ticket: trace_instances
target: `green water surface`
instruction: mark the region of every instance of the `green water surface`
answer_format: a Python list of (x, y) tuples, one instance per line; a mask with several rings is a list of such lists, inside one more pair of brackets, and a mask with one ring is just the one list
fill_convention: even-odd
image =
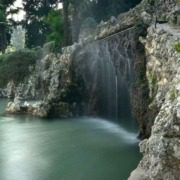
[(0, 121), (0, 180), (126, 180), (131, 172), (137, 165), (141, 155), (138, 152), (138, 143), (136, 139), (136, 134), (128, 132), (120, 126), (111, 122), (102, 119), (85, 117), (65, 120), (55, 119), (47, 121), (41, 119), (24, 116), (12, 116), (3, 114), (5, 102), (1, 100), (0, 103), (1, 112)]

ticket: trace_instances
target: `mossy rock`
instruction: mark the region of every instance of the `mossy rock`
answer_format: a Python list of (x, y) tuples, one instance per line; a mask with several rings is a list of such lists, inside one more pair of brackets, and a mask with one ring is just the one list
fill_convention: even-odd
[(173, 101), (179, 96), (179, 95), (177, 90), (174, 86), (170, 93), (170, 100)]
[(180, 53), (180, 42), (178, 43), (176, 43), (175, 46), (175, 50)]

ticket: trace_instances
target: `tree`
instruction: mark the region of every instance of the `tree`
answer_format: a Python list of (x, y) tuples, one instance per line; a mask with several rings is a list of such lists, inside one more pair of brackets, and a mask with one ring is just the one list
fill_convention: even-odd
[(1, 50), (4, 54), (4, 52), (6, 48), (6, 42), (7, 44), (6, 35), (6, 25), (5, 14), (5, 10), (3, 6), (1, 4), (0, 11), (0, 52)]
[(23, 3), (24, 9), (26, 13), (26, 17), (24, 21), (22, 23), (26, 30), (26, 46), (30, 48), (38, 46), (42, 46), (44, 42), (45, 44), (46, 39), (46, 35), (49, 31), (49, 28), (47, 24), (44, 20), (44, 17), (47, 17), (49, 12), (53, 9), (56, 4), (57, 4), (58, 0), (23, 0)]
[(92, 6), (93, 6), (92, 8), (94, 16), (94, 17), (98, 22), (102, 20), (107, 20), (112, 16), (116, 16), (123, 12), (127, 11), (131, 8), (133, 7), (141, 1), (142, 0), (96, 0), (98, 1), (94, 1)]
[(7, 14), (6, 11), (9, 6), (12, 5), (15, 0), (0, 0), (0, 51), (4, 53), (8, 43), (7, 39), (8, 29), (7, 19), (6, 21)]
[(64, 37), (63, 22), (63, 15), (62, 10), (51, 10), (48, 15), (46, 19), (45, 20), (49, 27), (50, 31), (47, 35), (47, 40), (50, 41), (54, 41), (56, 46), (57, 47), (61, 47), (63, 44)]
[(71, 36), (70, 21), (69, 16), (70, 12), (69, 14), (69, 9), (70, 1), (68, 0), (60, 0), (61, 3), (63, 3), (63, 11), (64, 27), (64, 46), (70, 45), (72, 43)]
[(91, 3), (92, 5), (93, 0), (92, 1), (90, 0), (70, 0), (71, 6), (72, 22), (71, 21), (72, 36), (72, 40), (73, 42), (77, 42), (79, 38), (79, 35), (82, 23), (87, 17), (92, 16)]
[(63, 4), (64, 26), (64, 45), (69, 45), (73, 43), (71, 42), (75, 42), (78, 41), (79, 34), (80, 30), (81, 22), (82, 24), (83, 19), (87, 17), (88, 16), (84, 14), (88, 12), (90, 12), (89, 11), (88, 7), (89, 9), (91, 2), (92, 4), (92, 0), (60, 0)]
[(119, 14), (128, 10), (141, 1), (142, 0), (60, 0), (63, 4), (64, 24), (64, 39), (65, 45), (68, 45), (74, 42), (77, 42), (79, 38), (79, 35), (81, 27), (86, 18), (92, 17), (91, 18), (95, 20), (94, 21), (98, 23), (102, 20), (107, 20), (112, 16), (116, 16)]

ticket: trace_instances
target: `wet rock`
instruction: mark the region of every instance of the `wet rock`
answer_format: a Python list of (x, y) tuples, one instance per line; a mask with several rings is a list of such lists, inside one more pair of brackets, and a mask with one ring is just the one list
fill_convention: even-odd
[(29, 113), (30, 113), (35, 116), (43, 118), (47, 118), (49, 114), (50, 105), (48, 104), (46, 104), (42, 102), (43, 103), (37, 104), (31, 107), (31, 109), (29, 109)]
[(137, 171), (133, 171), (130, 176), (128, 180), (149, 180), (149, 179), (146, 173), (143, 169), (139, 168), (137, 169), (135, 170)]
[(6, 92), (7, 90), (7, 95), (8, 99), (13, 99), (15, 96), (16, 89), (15, 85), (13, 81), (10, 81), (7, 85)]
[(7, 90), (5, 89), (1, 89), (0, 87), (0, 98), (7, 98)]
[(10, 102), (8, 103), (6, 108), (6, 112), (11, 114), (22, 113), (26, 113), (28, 108), (28, 107), (23, 104), (23, 102), (18, 101), (20, 100), (15, 100), (14, 102)]
[(153, 20), (153, 19), (152, 15), (144, 11), (141, 13), (141, 17), (144, 23), (146, 24), (150, 24)]
[(50, 110), (49, 112), (49, 116), (55, 117), (68, 118), (73, 116), (71, 111), (70, 104), (65, 102), (60, 102), (52, 105)]

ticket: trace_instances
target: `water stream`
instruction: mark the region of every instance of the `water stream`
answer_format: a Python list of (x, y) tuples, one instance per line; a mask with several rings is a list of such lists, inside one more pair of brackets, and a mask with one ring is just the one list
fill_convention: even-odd
[(88, 43), (81, 47), (77, 49), (72, 57), (77, 77), (81, 77), (81, 81), (83, 81), (86, 90), (89, 98), (89, 114), (98, 114), (99, 117), (107, 118), (115, 121), (120, 123), (120, 118), (125, 118), (131, 116), (131, 112), (130, 91), (131, 86), (134, 81), (134, 64), (136, 60), (135, 51), (134, 34), (133, 36), (134, 28), (129, 28), (129, 29), (107, 37), (107, 38), (95, 41)]
[(116, 112), (116, 121), (118, 121), (118, 77), (119, 76), (115, 75), (115, 96), (116, 106), (115, 104)]
[(131, 124), (125, 124), (132, 130), (127, 131), (125, 127), (119, 125), (103, 119), (86, 117), (65, 120), (53, 119), (45, 121), (41, 119), (22, 115), (16, 116), (12, 116), (3, 114), (5, 105), (5, 101), (1, 100), (0, 103), (1, 112), (0, 121), (0, 179), (3, 180), (126, 180), (130, 173), (137, 165), (140, 158), (137, 147), (136, 130), (132, 128)]

